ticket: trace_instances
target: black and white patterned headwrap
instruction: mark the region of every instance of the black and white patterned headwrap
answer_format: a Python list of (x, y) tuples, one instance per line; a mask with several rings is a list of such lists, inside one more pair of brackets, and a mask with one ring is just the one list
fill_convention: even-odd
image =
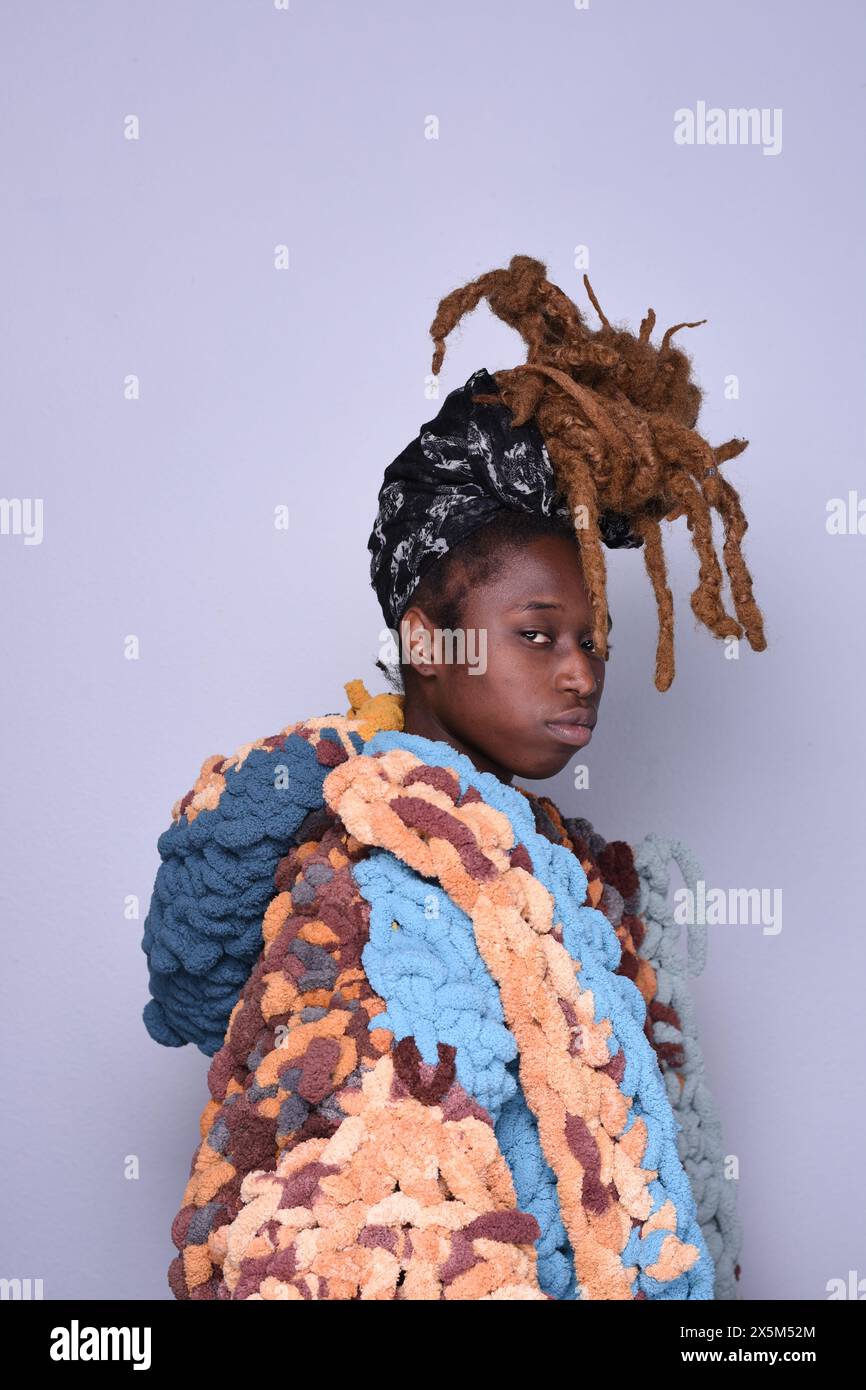
[[(450, 549), (505, 508), (567, 519), (572, 515), (566, 499), (557, 488), (553, 468), (541, 434), (533, 421), (513, 429), (511, 412), (501, 399), (497, 404), (474, 402), (473, 394), (500, 395), (495, 379), (483, 368), (473, 373), (464, 386), (449, 393), (435, 418), (422, 425), (418, 435), (386, 469), (379, 495), (379, 511), (367, 544), (371, 555), (370, 578), (389, 626), (395, 630), (411, 596), (428, 569)], [(611, 547), (642, 545), (642, 539), (632, 535), (626, 518), (609, 510), (600, 516), (602, 540)]]

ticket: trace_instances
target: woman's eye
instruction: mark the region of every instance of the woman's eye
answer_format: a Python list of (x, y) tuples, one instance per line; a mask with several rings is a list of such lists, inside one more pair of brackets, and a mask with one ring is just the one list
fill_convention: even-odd
[[(589, 638), (585, 639), (590, 645), (594, 652), (596, 650), (594, 640), (595, 639)], [(607, 645), (608, 656), (613, 649), (613, 644), (609, 641)]]
[[(554, 640), (550, 635), (545, 633), (540, 630), (521, 630), (520, 635), (528, 639), (532, 645), (548, 645), (552, 644)], [(586, 649), (587, 645), (592, 652), (596, 651), (594, 640), (592, 637), (584, 639), (582, 644)], [(608, 641), (608, 655), (613, 649), (613, 644)], [(541, 638), (543, 641), (535, 641), (536, 638)]]

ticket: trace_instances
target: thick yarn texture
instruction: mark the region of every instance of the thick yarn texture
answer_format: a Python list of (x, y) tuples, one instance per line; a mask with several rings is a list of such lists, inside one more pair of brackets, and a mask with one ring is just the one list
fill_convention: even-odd
[[(666, 906), (668, 865), (675, 857), (686, 878), (695, 871), (685, 847), (649, 836), (633, 855), (624, 842), (605, 843), (583, 819), (563, 820), (553, 803), (504, 784), (446, 745), (402, 733), (398, 696), (371, 697), (354, 681), (349, 714), (303, 721), (226, 759), (208, 759), (192, 792), (175, 805), (174, 831), (159, 839), (163, 862), (145, 930), (154, 997), (144, 1014), (151, 1035), (171, 1046), (191, 1041), (214, 1056), (200, 1144), (173, 1233), (179, 1253), (169, 1276), (176, 1297), (734, 1298), (739, 1238), (731, 1184), (721, 1180), (721, 1138), (700, 1055), (676, 929)], [(702, 935), (690, 927), (689, 970), (702, 966)], [(227, 964), (246, 967), (249, 975), (236, 991)], [(255, 939), (250, 921), (264, 900)]]

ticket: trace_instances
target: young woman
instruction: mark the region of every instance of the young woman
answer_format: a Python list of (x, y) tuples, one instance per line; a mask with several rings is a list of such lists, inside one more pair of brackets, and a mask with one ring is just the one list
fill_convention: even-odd
[[(175, 805), (144, 933), (153, 996), (143, 1015), (152, 1037), (169, 1046), (194, 1041), (212, 1060), (199, 1146), (172, 1233), (178, 1252), (168, 1274), (176, 1298), (329, 1299), (735, 1299), (740, 1234), (692, 1016), (684, 961), (665, 896), (672, 857), (690, 884), (699, 874), (682, 846), (651, 835), (632, 850), (511, 781), (553, 777), (588, 740), (599, 714), (609, 649), (602, 546), (642, 546), (661, 618), (655, 677), (661, 691), (673, 680), (673, 621), (659, 526), (685, 513), (701, 565), (691, 607), (715, 634), (767, 645), (739, 542), (747, 526), (736, 493), (717, 470), (745, 441), (712, 448), (695, 432), (700, 394), (668, 330), (659, 349), (651, 345), (652, 309), (636, 337), (607, 323), (593, 332), (537, 260), (521, 257), (444, 299), (432, 327), (438, 373), (447, 333), (481, 297), (526, 339), (528, 363), (508, 373), (475, 372), (386, 470), (370, 542), (371, 575), (399, 660), (386, 669), (396, 692), (370, 697), (361, 681), (348, 682), (349, 712), (307, 719), (204, 765), (193, 789)], [(723, 610), (709, 508), (725, 518), (724, 556), (738, 619)], [(701, 932), (689, 923), (689, 970), (701, 968)]]

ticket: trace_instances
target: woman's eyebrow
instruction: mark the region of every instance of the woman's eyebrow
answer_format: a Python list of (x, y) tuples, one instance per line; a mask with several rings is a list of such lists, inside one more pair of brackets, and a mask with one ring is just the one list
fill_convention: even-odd
[(540, 610), (551, 609), (562, 609), (562, 603), (551, 601), (531, 600), (519, 605), (515, 605), (510, 611), (518, 613)]
[[(555, 601), (530, 600), (520, 605), (515, 605), (510, 611), (516, 613), (522, 613), (530, 611), (534, 611), (554, 609), (561, 609), (563, 605)], [(608, 614), (608, 632), (612, 631), (613, 621), (609, 611)]]

